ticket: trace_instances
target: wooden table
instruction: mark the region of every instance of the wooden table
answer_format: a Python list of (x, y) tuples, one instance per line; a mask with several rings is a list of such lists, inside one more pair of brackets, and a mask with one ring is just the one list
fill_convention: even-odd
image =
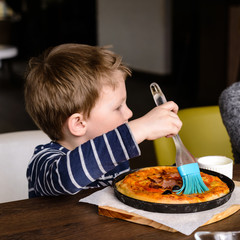
[[(147, 226), (137, 224), (117, 219), (97, 215), (97, 206), (84, 203), (78, 203), (79, 199), (89, 195), (94, 190), (85, 190), (73, 196), (45, 197), (5, 203), (0, 204), (0, 239), (3, 240), (26, 240), (31, 240), (40, 239), (49, 240), (53, 239), (62, 240), (93, 239), (102, 240), (100, 239), (109, 240), (113, 239), (115, 240), (122, 239), (126, 240), (157, 239), (165, 240), (174, 239), (194, 239), (194, 233), (189, 236), (186, 236), (178, 232), (174, 233), (160, 230)], [(233, 215), (216, 223), (199, 228), (197, 231), (233, 231), (240, 230), (240, 210)], [(234, 166), (234, 180), (240, 180), (240, 164)]]

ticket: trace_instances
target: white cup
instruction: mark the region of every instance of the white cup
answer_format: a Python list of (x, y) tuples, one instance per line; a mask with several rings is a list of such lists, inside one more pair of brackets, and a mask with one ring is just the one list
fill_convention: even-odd
[(231, 179), (232, 179), (233, 175), (233, 160), (227, 157), (223, 156), (205, 156), (197, 159), (198, 163), (200, 168), (214, 171), (225, 175)]

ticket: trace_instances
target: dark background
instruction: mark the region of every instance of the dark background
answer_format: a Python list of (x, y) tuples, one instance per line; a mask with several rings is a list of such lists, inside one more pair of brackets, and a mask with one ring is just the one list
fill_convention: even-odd
[[(173, 0), (172, 3), (172, 67), (172, 74), (169, 76), (157, 76), (159, 80), (166, 81), (176, 84), (182, 93), (179, 100), (183, 107), (199, 105), (217, 104), (218, 96), (224, 88), (237, 79), (232, 79), (230, 83), (227, 77), (228, 68), (229, 42), (229, 26), (230, 22), (229, 9), (234, 6), (239, 6), (239, 1), (215, 0), (185, 0), (181, 1)], [(11, 36), (9, 40), (14, 45), (18, 46), (19, 52), (18, 58), (25, 59), (38, 54), (48, 47), (69, 42), (84, 43), (92, 45), (98, 45), (97, 32), (97, 10), (95, 0), (82, 1), (76, 0), (33, 0), (7, 0), (7, 3), (21, 16), (21, 20), (11, 23)]]

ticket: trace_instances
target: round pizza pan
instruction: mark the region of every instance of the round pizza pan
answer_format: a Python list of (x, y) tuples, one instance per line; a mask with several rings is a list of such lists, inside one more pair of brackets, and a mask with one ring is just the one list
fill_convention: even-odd
[(119, 192), (116, 187), (116, 183), (121, 180), (127, 175), (140, 169), (136, 169), (130, 171), (126, 173), (124, 173), (115, 178), (114, 182), (113, 183), (114, 193), (117, 198), (122, 202), (125, 204), (138, 209), (154, 212), (169, 213), (190, 213), (203, 211), (212, 209), (222, 205), (227, 202), (230, 198), (235, 187), (234, 183), (231, 179), (224, 175), (216, 172), (204, 169), (199, 170), (203, 172), (214, 176), (218, 176), (222, 181), (226, 183), (230, 190), (231, 191), (227, 194), (219, 198), (213, 200), (200, 203), (182, 204), (168, 204), (154, 203), (135, 199), (127, 196)]

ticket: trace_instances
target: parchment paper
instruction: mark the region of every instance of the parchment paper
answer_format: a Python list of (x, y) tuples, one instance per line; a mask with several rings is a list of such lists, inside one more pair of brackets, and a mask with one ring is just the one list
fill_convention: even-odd
[(150, 219), (164, 225), (172, 228), (186, 235), (189, 235), (202, 225), (212, 218), (215, 215), (226, 210), (226, 209), (235, 204), (240, 204), (240, 187), (235, 186), (234, 190), (231, 197), (228, 202), (216, 208), (209, 210), (201, 212), (191, 213), (180, 213), (176, 214), (156, 213), (136, 209), (125, 204), (121, 202), (115, 197), (113, 187), (107, 187), (92, 194), (87, 197), (80, 200), (82, 202), (88, 203), (100, 206), (108, 206), (124, 210), (130, 212), (132, 212)]

